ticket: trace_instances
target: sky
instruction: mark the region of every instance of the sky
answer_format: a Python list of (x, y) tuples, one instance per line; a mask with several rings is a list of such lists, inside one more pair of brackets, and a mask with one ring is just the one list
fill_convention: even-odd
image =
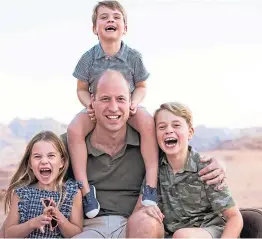
[[(162, 103), (168, 101), (178, 101), (186, 104), (191, 108), (194, 118), (194, 125), (204, 124), (209, 127), (245, 127), (262, 126), (262, 103), (262, 0), (120, 0), (128, 14), (128, 33), (123, 39), (125, 43), (141, 52), (146, 66), (151, 75), (148, 81), (148, 91), (144, 104), (151, 114)], [(0, 123), (8, 123), (16, 117), (24, 119), (33, 118), (52, 118), (62, 123), (69, 123), (77, 112), (83, 108), (76, 96), (76, 79), (72, 76), (75, 66), (82, 54), (98, 42), (96, 37), (93, 33), (91, 20), (92, 10), (97, 1), (91, 0), (0, 0)]]

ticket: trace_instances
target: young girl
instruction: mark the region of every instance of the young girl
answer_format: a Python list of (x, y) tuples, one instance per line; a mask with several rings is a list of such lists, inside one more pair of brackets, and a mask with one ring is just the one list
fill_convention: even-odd
[[(239, 237), (243, 224), (242, 217), (226, 186), (222, 191), (215, 191), (215, 185), (207, 185), (199, 179), (198, 172), (208, 164), (200, 162), (200, 154), (188, 145), (188, 141), (193, 137), (194, 130), (192, 124), (192, 115), (190, 110), (182, 104), (178, 103), (165, 103), (160, 106), (154, 115), (155, 120), (158, 143), (164, 154), (160, 158), (159, 170), (160, 208), (164, 215), (164, 223), (166, 231), (175, 238), (235, 238)], [(151, 211), (147, 214), (153, 215)], [(148, 208), (145, 210), (153, 210)]]
[(68, 168), (69, 162), (69, 157), (65, 148), (61, 140), (53, 133), (49, 131), (45, 131), (36, 135), (28, 144), (24, 155), (16, 173), (13, 177), (5, 196), (5, 211), (9, 211), (7, 218), (4, 225), (4, 231), (5, 237), (12, 238), (56, 238), (65, 237), (70, 238), (82, 232), (83, 218), (81, 192), (78, 187), (78, 183), (71, 180), (64, 182), (64, 177)]

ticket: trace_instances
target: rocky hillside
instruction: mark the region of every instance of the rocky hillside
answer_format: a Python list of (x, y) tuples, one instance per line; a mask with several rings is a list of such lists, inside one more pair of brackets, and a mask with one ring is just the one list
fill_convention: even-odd
[(235, 130), (224, 128), (208, 128), (203, 125), (199, 126), (195, 128), (195, 133), (190, 143), (195, 149), (202, 152), (203, 151), (207, 151), (216, 149), (221, 143), (222, 142), (228, 140), (232, 140), (237, 137), (238, 137), (239, 131), (240, 130)]
[(15, 137), (20, 138), (21, 138), (27, 141), (31, 139), (35, 134), (43, 130), (50, 130), (58, 134), (60, 134), (66, 132), (66, 129), (67, 125), (63, 124), (60, 123), (50, 118), (44, 119), (34, 119), (24, 120), (17, 118), (12, 121), (7, 126)]
[(233, 140), (228, 140), (221, 143), (217, 148), (217, 150), (262, 150), (262, 136), (252, 136), (248, 135), (250, 136), (244, 136), (240, 138)]
[(204, 126), (199, 126), (195, 128), (195, 134), (193, 138), (190, 143), (190, 144), (200, 152), (216, 150), (262, 150), (262, 128), (258, 127), (239, 129), (215, 128), (208, 128)]
[[(58, 122), (52, 119), (34, 119), (24, 120), (17, 118), (7, 125), (0, 125), (0, 166), (10, 166), (15, 165), (23, 153), (27, 142), (37, 133), (43, 130), (51, 130), (58, 134), (61, 134), (66, 132), (67, 125)], [(262, 128), (235, 129), (219, 128), (208, 128), (203, 125), (201, 125), (195, 128), (195, 134), (190, 143), (196, 149), (201, 152), (219, 149), (219, 150), (230, 149), (249, 149), (253, 150), (257, 149), (262, 150)]]
[(17, 118), (7, 125), (0, 125), (0, 166), (5, 166), (10, 165), (17, 164), (17, 162), (21, 157), (24, 151), (26, 145), (29, 140), (37, 133), (43, 130), (50, 130), (58, 134), (66, 133), (66, 125), (60, 123), (52, 119), (34, 119), (24, 120)]

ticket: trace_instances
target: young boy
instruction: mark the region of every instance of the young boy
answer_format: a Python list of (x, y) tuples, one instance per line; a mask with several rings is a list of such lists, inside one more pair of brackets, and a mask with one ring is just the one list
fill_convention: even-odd
[[(87, 160), (88, 154), (85, 142), (85, 137), (94, 129), (95, 119), (94, 112), (90, 103), (90, 96), (93, 91), (93, 87), (101, 74), (108, 69), (112, 69), (120, 71), (129, 83), (132, 94), (130, 112), (131, 116), (128, 122), (131, 126), (139, 132), (141, 137), (141, 151), (144, 159), (146, 171), (146, 185), (143, 191), (142, 203), (146, 206), (151, 205), (156, 205), (157, 199), (157, 194), (156, 190), (157, 182), (158, 160), (158, 148), (156, 140), (154, 121), (152, 116), (142, 107), (138, 106), (145, 96), (146, 90), (146, 81), (149, 75), (142, 61), (141, 54), (135, 50), (130, 48), (121, 40), (127, 31), (127, 20), (125, 12), (122, 6), (116, 1), (101, 1), (95, 6), (92, 17), (93, 25), (93, 32), (98, 36), (99, 44), (94, 46), (82, 56), (77, 65), (73, 74), (77, 79), (77, 94), (80, 101), (86, 109), (81, 111), (73, 120), (68, 127), (68, 145), (72, 163), (75, 178), (83, 183), (83, 187), (82, 191), (84, 208), (85, 213), (88, 218), (96, 217), (101, 207), (96, 199), (96, 193), (94, 185), (89, 185), (87, 175)], [(112, 116), (105, 118), (115, 124), (119, 120), (120, 116), (115, 116), (112, 112)]]
[[(191, 112), (185, 105), (178, 103), (166, 103), (161, 105), (154, 115), (156, 125), (157, 141), (164, 154), (160, 159), (159, 170), (160, 208), (164, 215), (164, 223), (166, 231), (174, 238), (237, 238), (240, 234), (243, 224), (243, 219), (226, 186), (222, 191), (215, 191), (215, 185), (207, 185), (199, 179), (198, 172), (208, 164), (200, 162), (200, 154), (188, 145), (188, 141), (193, 137), (194, 130), (192, 124), (192, 116)], [(153, 210), (150, 207), (145, 210)], [(153, 215), (149, 211), (148, 214)]]

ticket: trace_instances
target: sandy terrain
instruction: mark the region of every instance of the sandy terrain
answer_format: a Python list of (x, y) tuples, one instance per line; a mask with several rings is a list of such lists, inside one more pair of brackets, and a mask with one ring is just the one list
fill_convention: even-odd
[[(215, 151), (211, 152), (203, 153), (205, 155), (214, 156), (220, 158), (225, 158), (227, 166), (227, 182), (234, 198), (238, 202), (239, 207), (244, 208), (251, 207), (258, 208), (262, 208), (262, 189), (261, 185), (262, 177), (262, 151), (231, 151)], [(6, 188), (9, 178), (10, 180), (11, 171), (7, 172), (2, 169), (0, 171), (0, 189)], [(3, 219), (2, 205), (1, 203), (0, 214), (0, 225)]]
[(225, 158), (227, 167), (227, 178), (226, 180), (229, 187), (235, 200), (241, 208), (251, 207), (262, 208), (262, 189), (261, 185), (262, 177), (262, 151), (215, 151), (213, 152), (209, 152), (204, 154), (211, 156), (215, 156), (219, 158)]

